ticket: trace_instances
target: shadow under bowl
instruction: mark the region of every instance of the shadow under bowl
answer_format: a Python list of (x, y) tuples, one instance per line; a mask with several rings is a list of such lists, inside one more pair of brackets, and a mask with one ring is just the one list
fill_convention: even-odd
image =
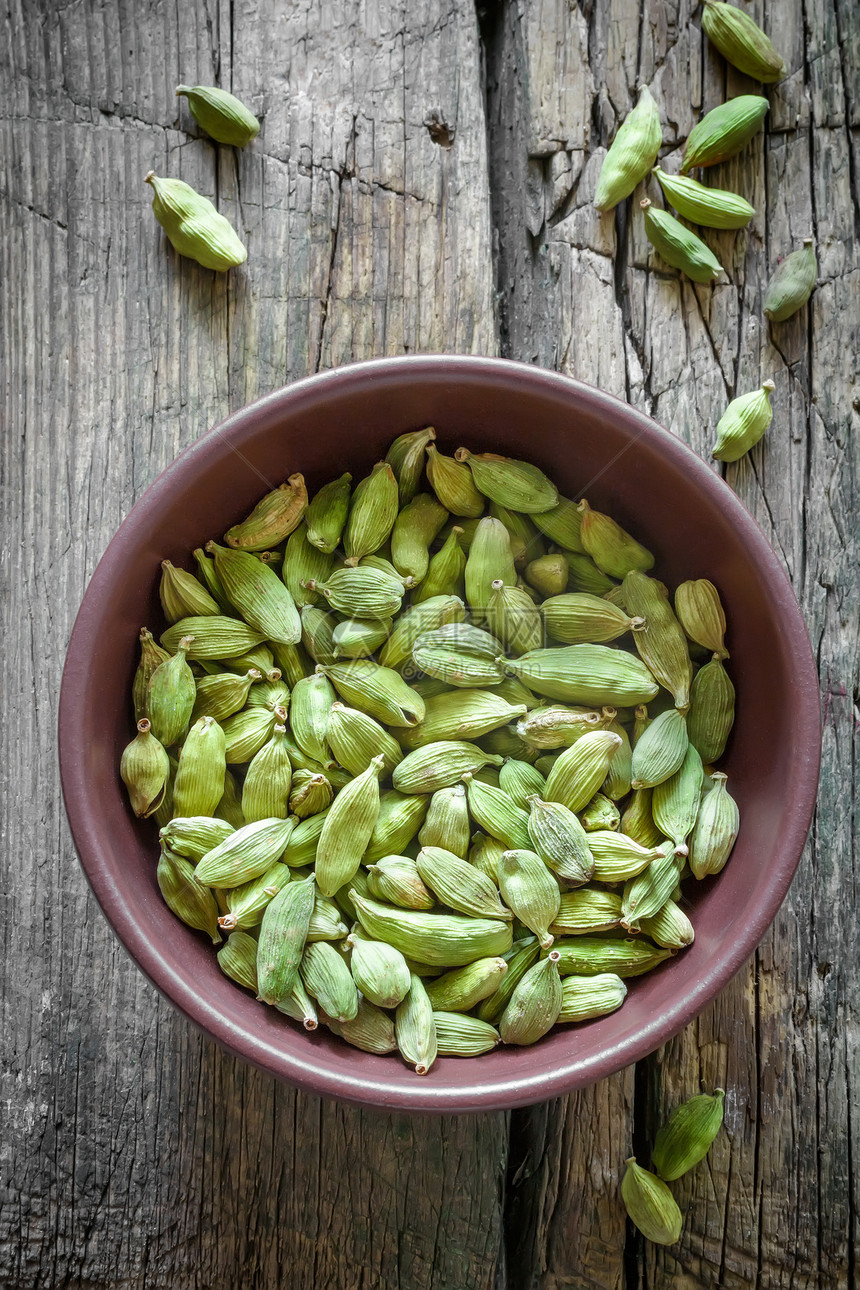
[[(156, 987), (193, 1022), (234, 1054), (312, 1093), (383, 1108), (428, 1112), (484, 1111), (534, 1103), (587, 1085), (643, 1057), (680, 1031), (725, 985), (755, 949), (786, 895), (807, 835), (817, 787), (820, 750), (818, 682), (809, 639), (790, 585), (767, 541), (732, 491), (683, 444), (633, 408), (598, 390), (533, 367), (493, 359), (438, 356), (376, 360), (305, 379), (237, 413), (183, 453), (136, 504), (105, 552), (84, 597), (69, 644), (59, 710), (60, 763), (66, 808), (76, 846), (91, 887), (121, 942)], [(223, 976), (208, 938), (184, 928), (167, 908), (156, 885), (156, 827), (132, 818), (118, 773), (119, 755), (133, 733), (129, 698), (142, 624), (157, 632), (163, 622), (157, 592), (161, 559), (189, 567), (190, 551), (243, 517), (263, 493), (297, 470), (305, 474), (310, 491), (347, 469), (360, 479), (399, 433), (428, 424), (436, 426), (440, 449), (450, 453), (460, 444), (532, 460), (550, 474), (564, 494), (609, 512), (656, 554), (656, 573), (671, 587), (688, 578), (708, 577), (718, 586), (727, 612), (731, 675), (737, 690), (737, 721), (723, 762), (743, 822), (732, 859), (718, 878), (685, 884), (685, 899), (697, 933), (694, 945), (645, 977), (629, 981), (629, 996), (618, 1013), (580, 1025), (559, 1027), (532, 1048), (501, 1048), (475, 1060), (440, 1059), (427, 1077), (419, 1078), (396, 1057), (363, 1054), (321, 1029), (310, 1035)]]

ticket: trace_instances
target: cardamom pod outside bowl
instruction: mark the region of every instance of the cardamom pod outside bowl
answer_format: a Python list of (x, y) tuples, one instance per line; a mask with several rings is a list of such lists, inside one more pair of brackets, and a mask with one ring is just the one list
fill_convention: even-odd
[[(149, 979), (186, 1016), (227, 1049), (268, 1072), (316, 1094), (384, 1108), (429, 1112), (474, 1112), (534, 1103), (592, 1083), (653, 1052), (706, 1006), (752, 954), (786, 895), (810, 826), (818, 778), (820, 743), (818, 683), (808, 636), (788, 580), (764, 536), (728, 486), (684, 445), (639, 412), (601, 391), (533, 367), (484, 357), (402, 357), (368, 362), (305, 379), (238, 412), (183, 453), (136, 504), (103, 556), (85, 595), (69, 644), (59, 711), (60, 762), (68, 817), (86, 875), (117, 936)], [(463, 444), (532, 460), (553, 477), (563, 493), (608, 511), (657, 555), (656, 573), (673, 586), (687, 578), (711, 578), (726, 608), (738, 716), (723, 766), (741, 810), (741, 831), (731, 859), (719, 877), (684, 884), (696, 933), (695, 944), (648, 975), (630, 981), (625, 1005), (608, 1017), (556, 1029), (531, 1048), (502, 1047), (474, 1060), (443, 1058), (421, 1079), (395, 1055), (375, 1056), (356, 1050), (321, 1028), (311, 1035), (223, 976), (208, 938), (184, 927), (168, 910), (156, 885), (157, 831), (154, 823), (133, 818), (117, 771), (121, 752), (133, 733), (129, 697), (141, 625), (162, 626), (156, 583), (162, 558), (187, 566), (190, 552), (244, 516), (265, 490), (301, 469), (313, 489), (348, 467), (357, 477), (381, 457), (396, 433), (433, 423), (444, 452)]]

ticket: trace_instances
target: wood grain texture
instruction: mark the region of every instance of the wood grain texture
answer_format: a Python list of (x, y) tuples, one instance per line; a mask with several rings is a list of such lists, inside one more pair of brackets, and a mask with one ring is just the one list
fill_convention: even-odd
[[(478, 25), (472, 5), (431, 3), (412, 15), (404, 4), (78, 3), (13, 5), (2, 17), (2, 337), (7, 419), (2, 444), (6, 533), (2, 554), (11, 665), (0, 741), (12, 777), (3, 799), (2, 914), (3, 1131), (0, 1135), (0, 1280), (5, 1290), (58, 1287), (220, 1290), (284, 1285), (322, 1289), (493, 1284), (500, 1236), (507, 1125), (505, 1116), (415, 1121), (319, 1103), (225, 1057), (166, 1005), (123, 955), (86, 888), (63, 819), (55, 756), (56, 699), (65, 646), (75, 611), (96, 561), (129, 507), (176, 453), (239, 405), (323, 365), (418, 348), (492, 352), (496, 342)], [(229, 275), (215, 275), (173, 255), (152, 215), (143, 176), (149, 168), (183, 178), (218, 201), (248, 242), (249, 262)], [(216, 81), (242, 95), (264, 118), (259, 142), (240, 155), (204, 140), (173, 93), (176, 83)], [(433, 112), (455, 132), (455, 148), (437, 145), (423, 121)]]
[[(758, 212), (748, 231), (705, 234), (728, 273), (715, 289), (695, 287), (659, 261), (645, 239), (637, 202), (644, 193), (660, 198), (652, 180), (615, 212), (601, 217), (591, 205), (603, 151), (645, 82), (662, 110), (665, 168), (677, 169), (680, 147), (701, 112), (757, 86), (727, 66), (702, 36), (696, 5), (604, 0), (579, 7), (556, 0), (524, 0), (487, 11), (488, 108), (503, 352), (567, 372), (620, 394), (671, 429), (708, 460), (716, 421), (730, 398), (774, 377), (774, 424), (764, 442), (725, 474), (776, 548), (804, 609), (820, 664), (825, 735), (821, 793), (812, 836), (791, 894), (752, 962), (694, 1025), (637, 1070), (635, 1096), (619, 1097), (618, 1078), (556, 1106), (552, 1133), (543, 1107), (513, 1116), (511, 1155), (529, 1163), (511, 1179), (509, 1203), (528, 1216), (528, 1248), (519, 1247), (520, 1284), (551, 1289), (623, 1285), (691, 1290), (695, 1287), (840, 1287), (854, 1284), (858, 1239), (856, 1212), (857, 1082), (855, 1021), (857, 1011), (856, 834), (851, 794), (856, 782), (858, 655), (858, 394), (856, 357), (860, 340), (858, 141), (858, 26), (849, 4), (749, 5), (786, 57), (790, 75), (770, 92), (768, 127), (741, 156), (713, 170), (707, 181), (746, 195)], [(633, 1143), (643, 1164), (659, 1123), (685, 1097), (718, 1086), (726, 1088), (726, 1128), (707, 1161), (676, 1186), (686, 1221), (680, 1244), (667, 1250), (646, 1245), (630, 1230), (625, 1250), (614, 1211), (622, 1161)], [(811, 304), (786, 324), (767, 326), (760, 312), (763, 289), (777, 262), (811, 232), (816, 238), (821, 276)]]
[[(749, 6), (786, 57), (790, 76), (771, 91), (767, 130), (708, 180), (744, 193), (758, 210), (749, 231), (706, 235), (728, 272), (717, 288), (694, 287), (659, 262), (643, 237), (636, 199), (601, 217), (591, 205), (602, 154), (644, 82), (660, 104), (668, 168), (703, 110), (754, 86), (707, 47), (693, 0), (497, 0), (407, 5), (390, 0), (208, 0), (168, 7), (155, 0), (12, 0), (0, 16), (0, 204), (0, 356), (6, 411), (2, 448), (5, 539), (0, 548), (10, 648), (0, 746), (11, 775), (2, 803), (0, 898), (3, 1132), (0, 1136), (0, 1280), (3, 1286), (218, 1290), (225, 1286), (492, 1290), (807, 1290), (854, 1286), (858, 1257), (858, 974), (856, 811), (851, 794), (858, 758), (858, 479), (860, 475), (860, 28), (853, 0), (754, 0)], [(165, 1005), (115, 945), (77, 867), (60, 802), (55, 757), (56, 692), (72, 618), (100, 553), (135, 499), (183, 447), (244, 402), (314, 370), (375, 354), (444, 350), (507, 354), (573, 374), (627, 398), (709, 457), (714, 425), (729, 398), (773, 375), (775, 420), (766, 440), (726, 475), (769, 537), (795, 584), (819, 658), (825, 735), (822, 785), (812, 837), (789, 898), (753, 961), (694, 1024), (647, 1062), (570, 1098), (507, 1117), (419, 1120), (359, 1112), (299, 1095), (224, 1056)], [(676, 1248), (646, 1247), (625, 1224), (617, 1185), (631, 1149), (644, 1163), (656, 1126), (681, 1099), (716, 1085), (726, 1088), (726, 1128), (704, 1164), (676, 1186), (686, 1225)], [(216, 200), (249, 245), (248, 265), (220, 276), (175, 258), (151, 215), (147, 169), (183, 177)], [(259, 140), (240, 155), (206, 141), (173, 93), (178, 82), (217, 82), (239, 94), (264, 120)], [(819, 248), (820, 282), (809, 306), (787, 324), (766, 327), (759, 308), (769, 272), (811, 230)]]

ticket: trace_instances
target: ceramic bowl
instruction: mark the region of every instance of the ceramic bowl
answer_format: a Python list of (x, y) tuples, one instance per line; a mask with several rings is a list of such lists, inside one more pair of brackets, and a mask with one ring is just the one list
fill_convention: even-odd
[[(384, 359), (304, 379), (238, 412), (183, 453), (138, 501), (105, 552), (84, 597), (69, 645), (59, 712), (60, 757), (65, 801), (74, 839), (91, 887), (122, 944), (158, 989), (195, 1024), (236, 1055), (312, 1093), (380, 1107), (429, 1112), (471, 1112), (538, 1102), (609, 1076), (671, 1038), (713, 999), (753, 952), (786, 895), (807, 835), (817, 786), (820, 740), (817, 675), (806, 630), (790, 585), (769, 544), (730, 488), (688, 448), (645, 416), (601, 391), (531, 366), (481, 358), (439, 356)], [(684, 884), (697, 936), (694, 945), (645, 977), (630, 981), (628, 999), (617, 1013), (581, 1025), (558, 1027), (534, 1047), (499, 1049), (475, 1060), (439, 1059), (427, 1077), (418, 1077), (396, 1056), (364, 1055), (321, 1029), (311, 1035), (222, 976), (208, 938), (187, 929), (169, 912), (156, 886), (157, 827), (132, 817), (118, 773), (119, 756), (132, 734), (129, 697), (140, 627), (163, 628), (156, 586), (163, 557), (188, 567), (190, 551), (244, 516), (265, 490), (301, 469), (311, 491), (346, 469), (361, 478), (399, 432), (433, 423), (441, 449), (451, 452), (461, 444), (532, 460), (551, 475), (563, 494), (608, 511), (656, 554), (656, 571), (671, 587), (688, 578), (707, 577), (718, 586), (727, 611), (730, 669), (737, 691), (737, 721), (722, 765), (741, 811), (741, 832), (729, 864), (718, 878)]]

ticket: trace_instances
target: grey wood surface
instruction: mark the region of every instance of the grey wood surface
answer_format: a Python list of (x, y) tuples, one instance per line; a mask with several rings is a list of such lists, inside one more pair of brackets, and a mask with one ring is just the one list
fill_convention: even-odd
[[(716, 289), (696, 288), (653, 260), (632, 204), (601, 218), (590, 205), (602, 153), (643, 81), (659, 101), (669, 162), (702, 110), (754, 86), (707, 47), (691, 0), (495, 0), (476, 9), (466, 0), (408, 5), (391, 0), (208, 0), (166, 6), (159, 0), (11, 0), (0, 16), (0, 270), (5, 648), (0, 936), (3, 948), (0, 1120), (0, 1286), (196, 1290), (312, 1286), (319, 1290), (604, 1290), (853, 1287), (858, 1245), (858, 868), (852, 784), (857, 757), (860, 272), (860, 26), (855, 0), (788, 0), (750, 5), (786, 57), (790, 75), (771, 91), (767, 130), (714, 181), (746, 194), (758, 212), (748, 232), (708, 236), (729, 274)], [(505, 354), (568, 372), (630, 399), (708, 457), (716, 419), (731, 396), (773, 376), (775, 419), (765, 442), (726, 475), (770, 539), (794, 582), (819, 660), (825, 729), (822, 786), (812, 836), (789, 898), (752, 962), (693, 1026), (646, 1062), (571, 1098), (507, 1116), (413, 1120), (319, 1103), (238, 1064), (188, 1027), (127, 962), (87, 889), (64, 822), (55, 761), (56, 700), (66, 640), (89, 575), (128, 508), (178, 451), (246, 401), (322, 367), (378, 354), (441, 350)], [(685, 1230), (676, 1248), (646, 1247), (625, 1224), (618, 1191), (623, 1161), (680, 1099), (717, 1084), (727, 1089), (726, 1130), (703, 1165), (679, 1184)], [(242, 269), (218, 276), (175, 257), (152, 219), (148, 169), (185, 178), (215, 199), (244, 235), (250, 255)], [(177, 83), (221, 83), (262, 115), (261, 137), (240, 155), (205, 140), (172, 92)], [(811, 231), (817, 240), (821, 280), (808, 308), (779, 328), (762, 324), (762, 287), (777, 261)]]

